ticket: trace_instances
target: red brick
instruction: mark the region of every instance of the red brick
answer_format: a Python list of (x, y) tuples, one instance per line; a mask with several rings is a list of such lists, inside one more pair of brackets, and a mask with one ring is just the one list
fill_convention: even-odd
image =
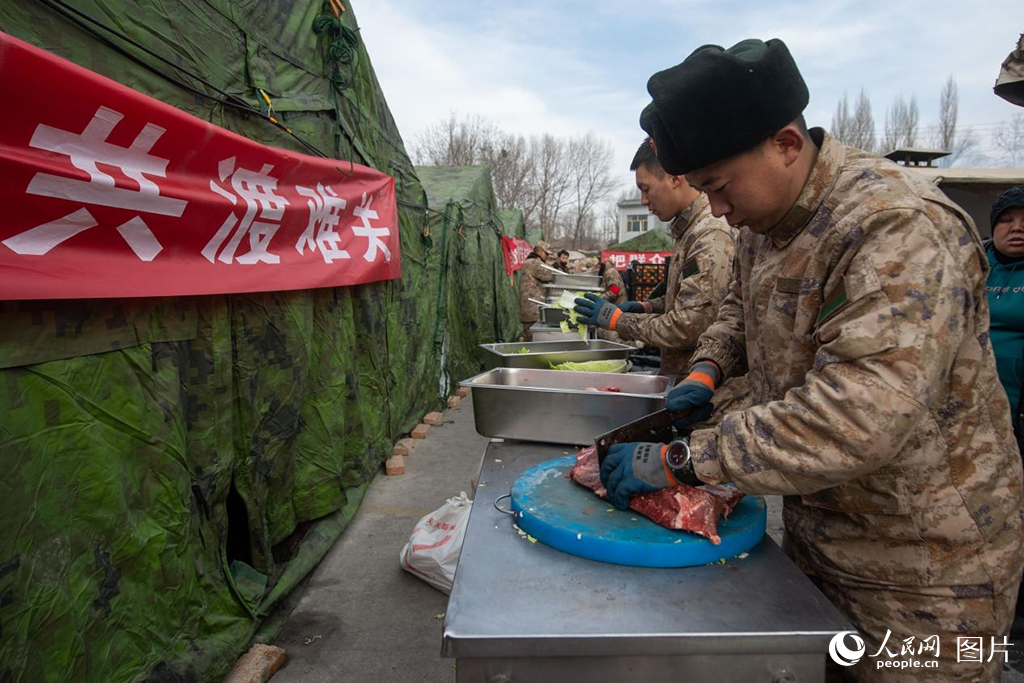
[(454, 409), (458, 408), (460, 404), (462, 399), (456, 395), (452, 395), (454, 396), (449, 397), (447, 403), (449, 409)]
[(443, 421), (444, 417), (443, 413), (437, 412), (431, 412), (423, 417), (423, 423), (430, 425), (439, 425)]
[(423, 424), (418, 424), (412, 431), (410, 435), (412, 439), (425, 439), (430, 430), (430, 426)]
[(261, 644), (256, 644), (238, 660), (221, 683), (265, 683), (285, 663), (286, 653), (284, 649), (279, 647)]
[(400, 455), (395, 455), (388, 459), (385, 464), (385, 468), (387, 476), (401, 475), (405, 473), (404, 457)]
[(395, 445), (393, 449), (392, 455), (399, 455), (405, 457), (413, 455), (414, 451), (415, 441), (409, 437), (404, 439), (400, 439)]
[(457, 390), (455, 395), (461, 398), (465, 398), (470, 395), (471, 391), (469, 387), (459, 387)]

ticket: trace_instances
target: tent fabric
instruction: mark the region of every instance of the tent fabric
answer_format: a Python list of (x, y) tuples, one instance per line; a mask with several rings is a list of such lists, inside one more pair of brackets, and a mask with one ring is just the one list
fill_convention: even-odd
[(623, 242), (609, 246), (607, 250), (618, 251), (650, 252), (671, 251), (674, 246), (674, 241), (671, 235), (666, 231), (660, 228), (653, 228), (643, 233)]
[(486, 369), (486, 357), (478, 347), (479, 340), (484, 338), (502, 341), (513, 341), (519, 336), (521, 328), (518, 318), (518, 297), (504, 270), (504, 259), (500, 237), (506, 232), (494, 196), (489, 167), (481, 165), (469, 166), (416, 166), (415, 170), (424, 188), (434, 221), (445, 231), (454, 242), (455, 260), (450, 269), (452, 276), (444, 316), (448, 333), (444, 345), (448, 351), (454, 379), (469, 377)]
[[(402, 280), (345, 288), (177, 298), (0, 303), (0, 492), (0, 681), (194, 681), (219, 679), (255, 636), (271, 638), (290, 594), (342, 532), (395, 440), (444, 399), (452, 382), (474, 373), (482, 364), (475, 344), (513, 338), (518, 329), (517, 300), (504, 274), (489, 176), (484, 172), (432, 212), (362, 45), (350, 61), (337, 61), (330, 32), (313, 30), (324, 11), (319, 3), (245, 0), (78, 0), (73, 6), (113, 31), (68, 16), (60, 0), (0, 2), (0, 29), (181, 109), (262, 143), (307, 153), (310, 149), (263, 118), (231, 106), (212, 86), (257, 108), (266, 107), (257, 89), (264, 89), (284, 126), (328, 156), (371, 166), (396, 177), (402, 259)], [(358, 31), (351, 2), (340, 25)], [(126, 37), (164, 57), (184, 72), (147, 54)]]

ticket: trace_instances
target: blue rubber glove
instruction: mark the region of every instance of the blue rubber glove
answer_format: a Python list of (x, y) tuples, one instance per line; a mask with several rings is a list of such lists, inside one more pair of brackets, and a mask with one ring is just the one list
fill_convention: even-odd
[(618, 308), (625, 313), (646, 313), (646, 308), (641, 302), (635, 301), (627, 301), (627, 302), (619, 305)]
[(695, 424), (707, 419), (712, 414), (714, 407), (710, 402), (721, 375), (717, 365), (709, 362), (699, 362), (692, 366), (689, 375), (669, 393), (665, 407), (670, 412), (684, 412), (688, 414), (674, 422), (676, 429), (683, 433)]
[(626, 510), (633, 495), (656, 491), (674, 485), (670, 480), (664, 461), (664, 453), (667, 448), (664, 444), (635, 442), (612, 445), (600, 469), (600, 480), (607, 490), (609, 502), (615, 507), (621, 510)]
[(618, 319), (622, 312), (619, 308), (593, 292), (586, 292), (583, 298), (576, 298), (574, 309), (579, 316), (577, 320), (588, 325), (595, 325), (607, 330), (614, 330)]

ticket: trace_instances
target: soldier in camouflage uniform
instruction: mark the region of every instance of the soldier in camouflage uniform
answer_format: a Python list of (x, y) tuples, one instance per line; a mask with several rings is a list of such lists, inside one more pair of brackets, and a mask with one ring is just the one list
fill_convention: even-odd
[(999, 96), (1008, 101), (1019, 106), (1024, 106), (1024, 34), (1022, 34), (1016, 46), (1003, 62), (993, 91)]
[(522, 324), (524, 341), (531, 341), (530, 327), (539, 320), (539, 313), (538, 304), (531, 302), (531, 298), (542, 302), (547, 295), (543, 285), (554, 281), (555, 273), (544, 267), (547, 258), (550, 253), (550, 247), (546, 242), (540, 241), (535, 245), (534, 250), (527, 258), (521, 271), (520, 294), (520, 320)]
[[(672, 393), (666, 407), (704, 417), (713, 387), (745, 365), (754, 406), (724, 417), (716, 428), (694, 430), (690, 437), (662, 448), (662, 457), (638, 457), (646, 444), (625, 444), (609, 453), (601, 473), (617, 497), (678, 482), (733, 482), (746, 493), (784, 495), (785, 549), (864, 636), (867, 657), (841, 674), (858, 681), (997, 681), (1003, 661), (998, 654), (989, 662), (958, 662), (960, 638), (982, 637), (986, 656), (1009, 628), (1024, 561), (1022, 468), (988, 336), (985, 253), (972, 219), (925, 180), (892, 163), (835, 141), (820, 129), (806, 130), (801, 113), (807, 102), (807, 89), (783, 43), (745, 41), (726, 51), (717, 46), (702, 47), (680, 65), (652, 77), (648, 85), (654, 100), (641, 119), (656, 141), (661, 162), (707, 192), (713, 213), (741, 226), (732, 284), (716, 321), (700, 339), (689, 376)], [(725, 107), (736, 94), (743, 96), (750, 121), (715, 119), (714, 106)], [(905, 639), (938, 636), (938, 651), (906, 654)], [(878, 668), (879, 662), (936, 659), (938, 668)], [(693, 113), (679, 105), (690, 100), (709, 104), (712, 110)], [(685, 138), (695, 128), (703, 137)], [(689, 418), (676, 426), (689, 430)]]
[(616, 305), (624, 304), (628, 301), (624, 282), (613, 262), (609, 259), (600, 265), (600, 274), (602, 278), (602, 286), (604, 290), (602, 297)]
[(711, 215), (706, 197), (689, 186), (683, 176), (668, 176), (659, 164), (648, 137), (639, 148), (631, 164), (643, 204), (664, 221), (672, 220), (671, 229), (675, 242), (667, 280), (667, 295), (643, 302), (628, 302), (620, 306), (621, 313), (602, 317), (594, 305), (578, 299), (577, 311), (584, 316), (585, 321), (615, 332), (623, 340), (640, 341), (660, 348), (662, 353), (661, 375), (677, 376), (685, 374), (698, 338), (714, 320), (731, 280), (736, 231), (724, 221)]

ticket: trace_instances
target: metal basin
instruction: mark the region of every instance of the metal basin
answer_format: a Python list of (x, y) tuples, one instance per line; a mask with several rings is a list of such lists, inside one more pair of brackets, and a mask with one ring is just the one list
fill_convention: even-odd
[[(578, 362), (593, 360), (627, 359), (630, 353), (637, 350), (636, 347), (604, 340), (593, 340), (587, 341), (578, 340), (574, 341), (556, 341), (540, 342), (479, 344), (487, 352), (491, 368), (519, 368), (550, 369), (550, 365), (569, 361)], [(527, 349), (527, 353), (519, 353), (523, 348)]]
[(561, 273), (555, 275), (554, 285), (573, 289), (582, 288), (596, 288), (600, 289), (602, 286), (601, 277), (595, 274), (569, 274)]
[[(563, 332), (559, 325), (546, 325), (541, 322), (533, 324), (530, 328), (530, 332), (533, 342), (558, 341), (568, 341), (581, 340), (580, 334), (575, 327), (571, 328), (569, 332)], [(589, 337), (590, 331), (588, 327), (587, 332)]]
[[(460, 385), (472, 388), (474, 413), (477, 432), (484, 436), (576, 445), (591, 444), (596, 436), (662, 408), (671, 387), (671, 379), (663, 376), (607, 373), (592, 373), (514, 368), (497, 368), (463, 381)], [(610, 386), (617, 387), (621, 392), (587, 391), (587, 388), (603, 389)]]
[(602, 287), (598, 286), (568, 286), (553, 284), (545, 284), (544, 286), (546, 297), (552, 297), (556, 300), (560, 297), (564, 291), (577, 292), (592, 292), (600, 294), (604, 291)]

